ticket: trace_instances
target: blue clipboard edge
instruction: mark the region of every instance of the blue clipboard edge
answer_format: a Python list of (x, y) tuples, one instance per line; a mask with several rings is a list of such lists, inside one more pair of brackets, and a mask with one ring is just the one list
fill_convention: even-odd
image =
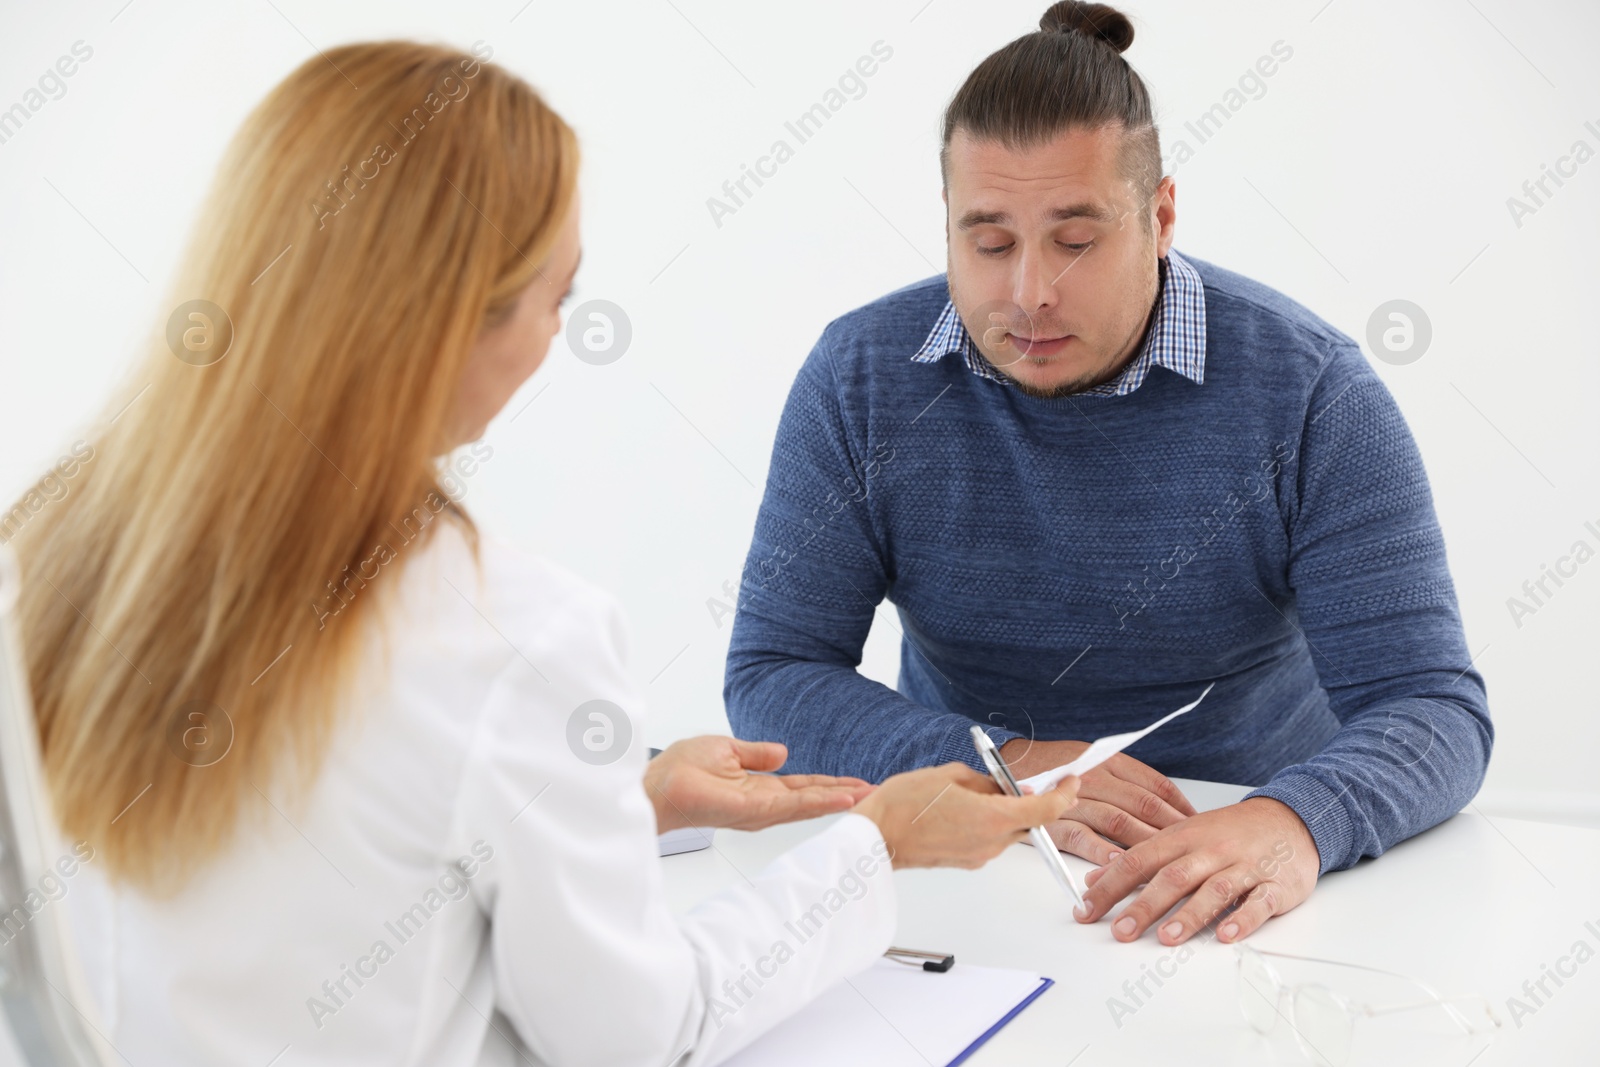
[(1041, 977), (1039, 986), (961, 1052), (947, 1067), (956, 1067), (968, 1059), (975, 1051), (989, 1040), (1048, 989), (1055, 984), (1053, 978)]

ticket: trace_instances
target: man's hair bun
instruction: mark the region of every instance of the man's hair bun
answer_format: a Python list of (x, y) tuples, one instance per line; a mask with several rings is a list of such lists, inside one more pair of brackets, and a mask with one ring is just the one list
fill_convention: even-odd
[(951, 144), (958, 129), (974, 140), (1024, 148), (1041, 145), (1067, 130), (1120, 126), (1125, 134), (1118, 159), (1123, 178), (1135, 183), (1144, 198), (1153, 198), (1164, 173), (1159, 140), (1148, 90), (1123, 53), (1135, 39), (1129, 18), (1107, 4), (1064, 1), (1051, 4), (1039, 21), (1039, 30), (1022, 34), (981, 61), (948, 104), (942, 125), (941, 174), (948, 186)]
[(1107, 4), (1080, 2), (1076, 0), (1061, 0), (1050, 7), (1040, 19), (1040, 30), (1046, 32), (1076, 33), (1103, 41), (1120, 53), (1130, 46), (1134, 38), (1134, 30), (1129, 18)]

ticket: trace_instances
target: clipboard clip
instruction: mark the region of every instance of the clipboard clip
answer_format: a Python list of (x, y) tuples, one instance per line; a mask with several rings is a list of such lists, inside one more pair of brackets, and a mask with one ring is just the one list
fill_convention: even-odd
[(949, 971), (955, 963), (954, 955), (891, 947), (884, 953), (885, 957), (910, 966), (919, 966), (925, 971), (941, 973)]

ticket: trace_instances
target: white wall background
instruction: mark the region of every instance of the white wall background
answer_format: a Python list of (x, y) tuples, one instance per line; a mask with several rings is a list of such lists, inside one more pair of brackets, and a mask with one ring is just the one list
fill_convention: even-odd
[[(574, 303), (604, 297), (624, 307), (635, 331), (625, 357), (605, 367), (577, 361), (563, 340), (487, 435), (496, 455), (470, 482), (466, 502), (486, 524), (558, 558), (621, 596), (633, 621), (632, 666), (653, 704), (650, 742), (726, 728), (719, 693), (729, 628), (707, 609), (742, 567), (778, 414), (793, 374), (828, 319), (944, 266), (936, 138), (942, 107), (977, 60), (1035, 25), (1045, 0), (819, 0), (799, 6), (692, 0), (332, 3), (303, 0), (99, 0), (78, 5), (5, 5), (0, 45), (0, 109), (11, 106), (80, 39), (94, 54), (0, 151), (0, 324), (0, 491), (7, 501), (61, 454), (103, 402), (137, 346), (165, 321), (164, 285), (224, 143), (253, 102), (316, 48), (391, 35), (494, 47), (494, 59), (533, 81), (578, 130), (584, 144), (585, 258)], [(1587, 162), (1519, 227), (1506, 201), (1581, 141), (1600, 152), (1600, 7), (1587, 0), (1126, 0), (1139, 34), (1129, 56), (1155, 92), (1167, 150), (1188, 139), (1195, 156), (1178, 168), (1178, 248), (1272, 283), (1358, 339), (1378, 305), (1402, 297), (1423, 307), (1434, 331), (1427, 354), (1409, 365), (1376, 364), (1412, 425), (1430, 471), (1471, 646), (1487, 682), (1500, 737), (1481, 807), (1600, 822), (1599, 561), (1590, 561), (1518, 627), (1506, 602), (1580, 539), (1600, 550), (1600, 518), (1593, 240), (1600, 231), (1600, 159)], [(894, 56), (746, 205), (716, 226), (706, 204), (880, 40)], [(1183, 131), (1280, 40), (1293, 54), (1206, 144)], [(894, 630), (880, 620), (868, 645), (867, 671), (892, 683), (898, 652)]]

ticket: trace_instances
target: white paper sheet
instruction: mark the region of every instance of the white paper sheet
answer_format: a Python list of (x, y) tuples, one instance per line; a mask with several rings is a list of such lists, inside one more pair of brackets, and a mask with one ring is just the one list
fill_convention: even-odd
[(1193, 701), (1140, 730), (1104, 737), (1095, 741), (1078, 757), (1069, 763), (1022, 780), (1019, 785), (1032, 786), (1034, 793), (1042, 793), (1053, 788), (1063, 779), (1072, 775), (1081, 775), (1173, 719), (1195, 708), (1214, 687), (1214, 681)]
[(726, 1067), (816, 1067), (820, 1064), (871, 1064), (875, 1067), (945, 1067), (1039, 987), (1043, 979), (1035, 973), (1005, 968), (983, 967), (959, 961), (946, 973), (933, 973), (890, 960), (879, 960), (866, 970), (836, 985), (725, 1062)]

